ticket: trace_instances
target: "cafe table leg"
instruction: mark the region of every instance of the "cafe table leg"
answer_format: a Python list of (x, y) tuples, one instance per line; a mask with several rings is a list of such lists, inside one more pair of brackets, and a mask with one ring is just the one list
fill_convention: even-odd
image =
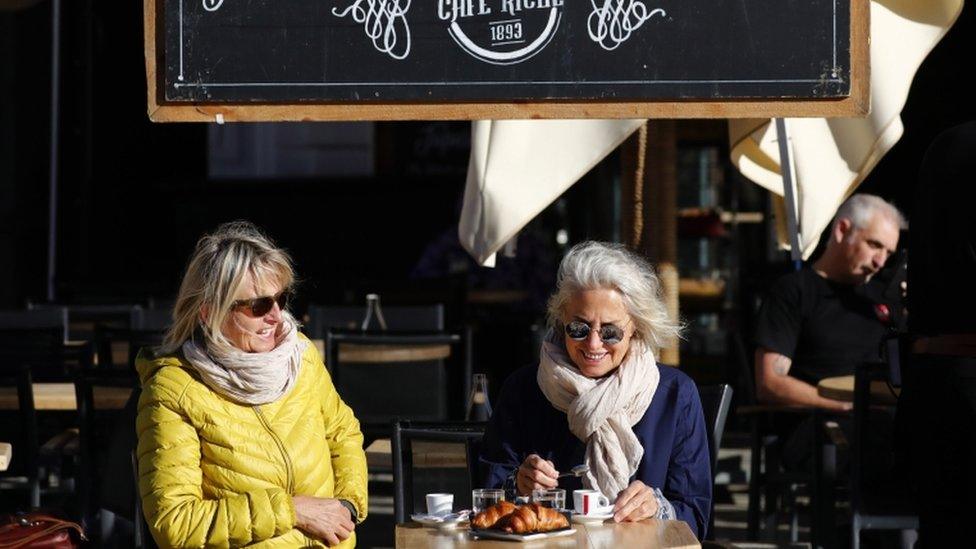
[(837, 447), (828, 441), (824, 429), (825, 414), (820, 411), (815, 411), (813, 416), (814, 422), (814, 467), (813, 484), (811, 492), (812, 500), (812, 514), (811, 541), (814, 548), (831, 548), (836, 546), (835, 508), (835, 500), (834, 493), (837, 475), (836, 468), (836, 455)]

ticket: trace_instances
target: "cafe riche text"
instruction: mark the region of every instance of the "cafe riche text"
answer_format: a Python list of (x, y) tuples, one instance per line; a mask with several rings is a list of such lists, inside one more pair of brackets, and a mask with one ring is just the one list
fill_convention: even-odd
[[(558, 32), (565, 7), (565, 0), (436, 0), (436, 16), (457, 46), (470, 56), (482, 62), (498, 65), (512, 65), (528, 60), (546, 48)], [(378, 51), (398, 60), (407, 59), (411, 54), (411, 10), (417, 0), (337, 0), (331, 12), (334, 17), (349, 19), (362, 26), (365, 40)], [(651, 6), (644, 0), (590, 0), (585, 9), (590, 10), (587, 20), (587, 35), (592, 44), (610, 52), (626, 43), (650, 18), (667, 16), (665, 10)], [(226, 0), (201, 0), (205, 10), (216, 13)]]

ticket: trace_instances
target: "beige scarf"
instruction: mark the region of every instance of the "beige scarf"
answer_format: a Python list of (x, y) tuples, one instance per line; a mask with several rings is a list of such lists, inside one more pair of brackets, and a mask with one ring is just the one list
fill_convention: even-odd
[(599, 379), (585, 377), (569, 358), (561, 341), (551, 331), (542, 346), (537, 381), (544, 395), (555, 408), (567, 414), (570, 432), (586, 443), (586, 463), (590, 466), (583, 483), (588, 487), (597, 489), (613, 501), (628, 484), (643, 456), (644, 450), (632, 428), (643, 416), (650, 404), (660, 379), (660, 373), (652, 352), (639, 342), (633, 342), (624, 362), (609, 375)]
[(202, 347), (193, 340), (186, 341), (182, 347), (185, 359), (200, 375), (205, 385), (221, 395), (242, 405), (261, 405), (276, 401), (290, 390), (297, 379), (307, 342), (299, 337), (295, 322), (286, 316), (275, 348), (265, 353), (248, 353), (235, 348), (225, 351), (216, 349), (210, 345)]

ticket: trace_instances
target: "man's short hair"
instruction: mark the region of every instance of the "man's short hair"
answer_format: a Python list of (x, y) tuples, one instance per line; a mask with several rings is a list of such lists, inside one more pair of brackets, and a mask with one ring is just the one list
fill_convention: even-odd
[(851, 196), (839, 208), (830, 227), (834, 230), (841, 219), (849, 219), (855, 228), (862, 229), (868, 225), (876, 214), (882, 214), (902, 230), (908, 229), (908, 223), (903, 214), (892, 204), (878, 196), (865, 193), (859, 193)]

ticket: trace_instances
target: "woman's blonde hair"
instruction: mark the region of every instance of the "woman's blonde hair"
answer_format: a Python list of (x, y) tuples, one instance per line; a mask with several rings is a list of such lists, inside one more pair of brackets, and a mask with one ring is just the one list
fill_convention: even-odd
[(653, 268), (648, 261), (619, 244), (590, 241), (575, 245), (563, 259), (559, 268), (555, 293), (549, 298), (547, 310), (548, 325), (561, 335), (565, 307), (574, 294), (584, 290), (603, 289), (616, 290), (621, 295), (624, 304), (635, 325), (633, 339), (643, 344), (657, 357), (660, 348), (681, 333), (680, 325), (670, 317), (663, 299), (659, 280)]
[[(220, 225), (213, 233), (203, 236), (198, 242), (185, 271), (173, 311), (173, 323), (166, 333), (160, 352), (171, 353), (177, 350), (200, 329), (209, 344), (226, 350), (233, 346), (222, 333), (221, 328), (230, 313), (238, 292), (249, 276), (254, 284), (263, 287), (275, 282), (282, 292), (291, 288), (295, 280), (291, 259), (285, 251), (279, 248), (252, 223), (244, 221), (236, 221)], [(288, 312), (282, 311), (282, 315), (295, 322)], [(201, 314), (206, 308), (207, 314)]]

